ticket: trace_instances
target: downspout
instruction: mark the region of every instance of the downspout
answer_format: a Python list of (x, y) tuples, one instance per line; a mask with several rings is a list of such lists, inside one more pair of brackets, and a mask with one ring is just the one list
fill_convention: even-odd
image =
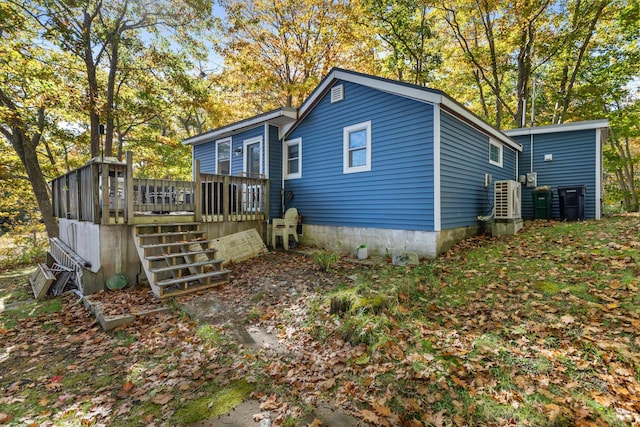
[(269, 142), (270, 138), (269, 137), (269, 124), (267, 121), (264, 125), (265, 127), (264, 131), (265, 137), (265, 154), (266, 152), (265, 161), (265, 178), (269, 180), (269, 158), (270, 160)]
[(285, 206), (285, 196), (284, 198), (285, 190), (285, 185), (284, 180), (285, 172), (284, 159), (285, 151), (284, 136), (281, 136), (279, 130), (279, 139), (281, 147), (281, 189), (280, 193), (281, 201), (280, 199), (281, 205), (280, 217), (284, 218)]
[(530, 133), (530, 172), (532, 173), (534, 172), (533, 168), (534, 160), (534, 137), (533, 133)]

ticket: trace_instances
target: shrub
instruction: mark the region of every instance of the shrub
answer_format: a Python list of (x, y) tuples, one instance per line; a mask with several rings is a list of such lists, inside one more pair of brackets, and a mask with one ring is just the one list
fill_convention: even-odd
[(330, 252), (322, 251), (312, 255), (316, 263), (320, 267), (323, 272), (328, 272), (332, 271), (332, 267), (338, 262), (339, 258), (339, 254), (336, 252)]
[(10, 231), (3, 238), (7, 244), (0, 249), (0, 268), (4, 269), (26, 264), (31, 264), (45, 259), (48, 246), (48, 242), (45, 230), (43, 224), (37, 223), (38, 224), (18, 225), (12, 225)]

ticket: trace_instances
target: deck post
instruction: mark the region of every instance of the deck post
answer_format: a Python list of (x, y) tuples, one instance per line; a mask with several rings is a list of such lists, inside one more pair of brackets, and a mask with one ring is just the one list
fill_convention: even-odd
[(202, 217), (203, 205), (204, 201), (202, 199), (202, 179), (200, 169), (200, 161), (201, 160), (197, 159), (195, 165), (195, 179), (194, 210), (194, 221), (198, 223), (202, 221)]
[(126, 160), (125, 189), (126, 193), (125, 206), (125, 223), (131, 223), (134, 217), (134, 193), (133, 182), (132, 159), (132, 151), (126, 151)]
[(100, 180), (98, 164), (91, 164), (91, 178), (93, 197), (92, 201), (93, 205), (93, 209), (92, 216), (91, 220), (96, 224), (100, 224), (100, 197), (99, 180)]
[(73, 173), (75, 178), (77, 195), (76, 196), (76, 203), (74, 207), (75, 212), (74, 213), (74, 218), (78, 220), (82, 220), (82, 210), (81, 208), (83, 200), (83, 192), (82, 194), (83, 189), (81, 179), (80, 169), (76, 169)]
[(235, 202), (231, 199), (230, 188), (230, 180), (228, 175), (225, 175), (223, 182), (223, 190), (222, 192), (223, 196), (222, 200), (223, 208), (223, 221), (229, 221), (230, 211), (230, 204)]
[(269, 237), (270, 237), (269, 232), (268, 223), (269, 225), (269, 204), (270, 198), (269, 180), (263, 180), (262, 185), (264, 190), (263, 194), (265, 194), (264, 203), (264, 226), (263, 230), (265, 230), (263, 238), (266, 243), (270, 242)]
[(109, 194), (110, 190), (109, 185), (109, 166), (104, 163), (100, 164), (101, 171), (100, 180), (101, 188), (99, 189), (100, 193), (101, 220), (101, 224), (105, 225), (109, 223)]

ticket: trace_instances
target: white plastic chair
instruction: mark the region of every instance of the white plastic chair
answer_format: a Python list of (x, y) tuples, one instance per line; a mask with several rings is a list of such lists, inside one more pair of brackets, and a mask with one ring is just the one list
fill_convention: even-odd
[(297, 226), (299, 218), (298, 212), (296, 208), (289, 208), (285, 213), (284, 218), (274, 218), (272, 221), (272, 248), (275, 249), (278, 235), (282, 238), (284, 251), (289, 249), (289, 234), (292, 234), (296, 242), (298, 242)]

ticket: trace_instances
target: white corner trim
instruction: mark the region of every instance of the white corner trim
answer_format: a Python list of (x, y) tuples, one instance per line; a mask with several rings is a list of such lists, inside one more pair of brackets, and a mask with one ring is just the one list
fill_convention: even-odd
[(265, 168), (264, 175), (266, 179), (269, 179), (269, 173), (270, 169), (269, 165), (270, 155), (270, 143), (269, 145), (270, 140), (269, 123), (265, 122), (264, 127), (265, 142), (264, 143), (265, 148), (264, 149), (265, 153), (264, 162), (265, 163), (264, 168)]
[(602, 130), (600, 129), (595, 129), (596, 134), (595, 149), (596, 153), (595, 166), (596, 179), (595, 188), (595, 219), (600, 221), (601, 217), (601, 209), (602, 187), (602, 138), (601, 140)]
[(191, 149), (192, 170), (192, 179), (195, 183), (197, 181), (196, 176), (196, 174), (200, 172), (199, 170), (196, 170), (196, 166), (195, 149), (193, 146)]
[(433, 203), (434, 217), (434, 231), (436, 232), (441, 231), (441, 165), (440, 161), (441, 139), (440, 114), (440, 105), (435, 103), (433, 111), (434, 116), (433, 119), (434, 126), (433, 145), (434, 183), (434, 199)]

